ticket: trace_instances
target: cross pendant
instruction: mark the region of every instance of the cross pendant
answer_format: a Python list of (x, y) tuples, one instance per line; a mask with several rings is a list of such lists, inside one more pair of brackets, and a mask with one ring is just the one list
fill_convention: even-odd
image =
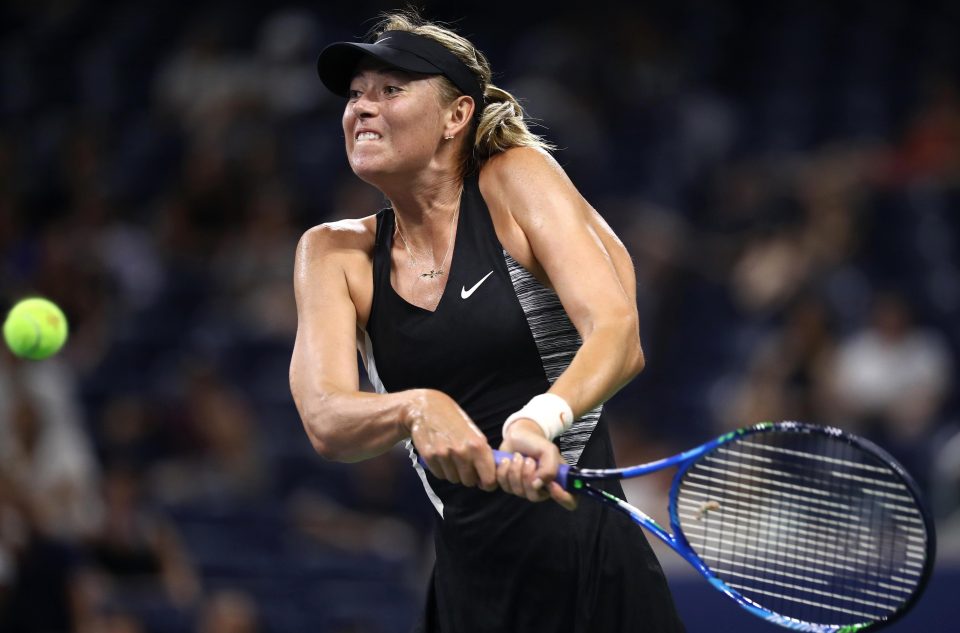
[(443, 268), (437, 269), (424, 272), (419, 275), (422, 278), (428, 278), (432, 279), (436, 277), (444, 274)]

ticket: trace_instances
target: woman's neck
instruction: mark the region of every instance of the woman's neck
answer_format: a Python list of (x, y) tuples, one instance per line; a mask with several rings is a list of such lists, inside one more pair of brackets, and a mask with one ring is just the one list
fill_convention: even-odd
[(425, 232), (432, 233), (439, 228), (445, 227), (459, 207), (463, 188), (463, 181), (459, 178), (449, 178), (426, 183), (407, 183), (393, 191), (384, 191), (403, 227), (406, 236), (410, 238)]

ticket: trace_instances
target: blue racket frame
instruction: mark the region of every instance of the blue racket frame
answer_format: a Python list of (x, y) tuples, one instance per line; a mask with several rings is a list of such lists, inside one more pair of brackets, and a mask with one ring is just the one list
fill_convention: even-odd
[[(813, 425), (791, 421), (764, 422), (727, 433), (697, 447), (667, 458), (645, 464), (617, 469), (581, 469), (563, 464), (558, 471), (557, 480), (568, 491), (587, 495), (613, 505), (669, 546), (720, 591), (752, 614), (770, 622), (792, 630), (816, 633), (851, 633), (868, 629), (876, 630), (891, 623), (908, 611), (922, 593), (931, 573), (936, 547), (933, 523), (916, 484), (894, 458), (871, 442), (849, 434), (837, 428)], [(700, 558), (691, 547), (681, 528), (677, 508), (680, 486), (686, 472), (704, 455), (723, 445), (751, 434), (769, 432), (773, 430), (832, 435), (858, 446), (888, 463), (907, 485), (915, 499), (928, 527), (928, 555), (923, 575), (910, 600), (888, 618), (871, 622), (842, 625), (815, 624), (801, 621), (775, 613), (750, 600), (719, 578)], [(672, 534), (644, 512), (614, 495), (590, 485), (589, 480), (625, 479), (640, 476), (674, 466), (678, 467), (671, 484), (668, 509)]]

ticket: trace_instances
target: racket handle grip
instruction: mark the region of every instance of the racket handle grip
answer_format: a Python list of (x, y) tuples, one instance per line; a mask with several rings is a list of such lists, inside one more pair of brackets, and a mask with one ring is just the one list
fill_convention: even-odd
[[(558, 468), (556, 476), (556, 481), (565, 489), (567, 489), (568, 477), (570, 466), (564, 463), (561, 463)], [(504, 459), (513, 459), (513, 453), (496, 450), (494, 450), (494, 459), (496, 464), (499, 464)]]
[[(556, 480), (565, 490), (567, 487), (567, 483), (570, 466), (567, 464), (561, 464), (558, 468)], [(493, 450), (494, 462), (498, 466), (503, 459), (513, 460), (513, 453), (499, 450)], [(419, 463), (425, 468), (428, 468), (422, 457), (418, 456)]]
[(556, 479), (557, 483), (565, 490), (569, 489), (568, 488), (568, 476), (571, 466), (563, 462), (558, 468)]
[[(557, 469), (556, 480), (564, 489), (567, 489), (568, 477), (571, 466), (565, 463), (561, 463)], [(513, 454), (509, 452), (494, 450), (494, 459), (496, 464), (498, 464), (504, 459), (512, 459)]]

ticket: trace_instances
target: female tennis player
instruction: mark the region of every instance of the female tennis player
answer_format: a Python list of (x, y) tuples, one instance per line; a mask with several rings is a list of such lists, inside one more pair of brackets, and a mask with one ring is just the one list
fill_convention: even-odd
[[(561, 460), (584, 467), (613, 467), (613, 453), (600, 405), (643, 369), (632, 263), (621, 242), (573, 185), (541, 139), (529, 131), (517, 100), (491, 83), (490, 64), (468, 39), (408, 12), (386, 16), (366, 43), (337, 42), (323, 49), (317, 64), (322, 83), (346, 100), (342, 120), (348, 162), (357, 176), (382, 191), (390, 206), (370, 216), (327, 223), (306, 231), (298, 246), (294, 278), (299, 322), (290, 371), (291, 389), (310, 441), (322, 457), (347, 462), (373, 457), (402, 441), (430, 467), (425, 470), (412, 460), (437, 511), (436, 560), (421, 632), (670, 632), (683, 630), (660, 566), (643, 535), (629, 519), (600, 504), (576, 501), (552, 479)], [(357, 348), (378, 394), (360, 391)], [(515, 453), (514, 459), (495, 464), (491, 446)], [(618, 482), (608, 482), (609, 490), (622, 495)]]

